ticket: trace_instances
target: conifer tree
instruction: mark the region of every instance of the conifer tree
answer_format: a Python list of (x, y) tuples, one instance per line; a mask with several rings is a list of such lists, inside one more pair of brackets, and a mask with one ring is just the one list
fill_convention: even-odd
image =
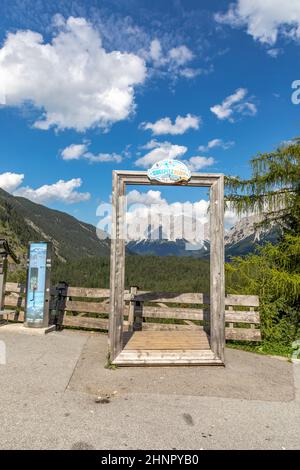
[(257, 213), (260, 217), (260, 225), (281, 227), (281, 236), (275, 245), (269, 243), (259, 249), (257, 253), (243, 258), (235, 259), (227, 269), (227, 277), (234, 291), (241, 293), (257, 293), (260, 297), (263, 332), (266, 340), (288, 344), (299, 336), (300, 322), (300, 167), (300, 137), (280, 147), (273, 152), (261, 154), (251, 160), (252, 172), (252, 177), (245, 180), (238, 178), (228, 177), (226, 181), (229, 192), (226, 199), (238, 213)]
[(240, 213), (256, 213), (260, 215), (263, 224), (280, 224), (284, 231), (289, 230), (295, 233), (299, 234), (300, 217), (300, 138), (297, 138), (286, 144), (282, 145), (273, 152), (260, 154), (251, 160), (252, 173), (252, 177), (244, 180), (238, 177), (228, 177), (226, 180), (227, 187), (230, 193), (227, 197), (227, 201), (230, 201), (230, 205)]

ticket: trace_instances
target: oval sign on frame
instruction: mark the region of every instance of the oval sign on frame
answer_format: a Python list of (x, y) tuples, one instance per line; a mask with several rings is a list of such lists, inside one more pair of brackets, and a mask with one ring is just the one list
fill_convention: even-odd
[(168, 184), (183, 182), (187, 182), (191, 177), (191, 173), (187, 166), (183, 162), (176, 160), (169, 159), (165, 159), (156, 163), (148, 170), (147, 175), (149, 179), (163, 183)]

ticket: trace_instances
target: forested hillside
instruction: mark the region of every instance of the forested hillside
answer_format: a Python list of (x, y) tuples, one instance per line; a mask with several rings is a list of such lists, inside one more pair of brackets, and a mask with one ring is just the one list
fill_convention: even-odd
[(13, 196), (0, 188), (0, 237), (7, 238), (13, 249), (21, 256), (26, 254), (29, 241), (52, 241), (54, 258), (63, 262), (84, 257), (104, 255), (109, 255), (110, 245), (109, 240), (101, 240), (97, 237), (96, 228), (92, 225), (80, 221), (66, 213), (48, 208), (40, 204), (37, 204), (25, 198)]
[[(209, 277), (210, 269), (208, 260), (174, 257), (162, 257), (150, 256), (128, 255), (126, 258), (125, 281), (126, 288), (137, 285), (140, 289), (161, 291), (194, 292), (199, 292), (208, 293), (210, 284)], [(109, 257), (95, 257), (71, 262), (55, 265), (52, 274), (52, 282), (65, 281), (74, 286), (97, 287), (109, 288)]]

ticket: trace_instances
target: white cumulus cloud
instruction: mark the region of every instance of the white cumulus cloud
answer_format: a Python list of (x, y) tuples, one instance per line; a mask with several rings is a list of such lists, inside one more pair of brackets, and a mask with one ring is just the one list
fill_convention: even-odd
[(85, 142), (81, 144), (72, 144), (67, 147), (61, 151), (61, 155), (63, 160), (76, 160), (83, 159), (91, 163), (98, 163), (113, 162), (120, 163), (123, 159), (122, 155), (114, 153), (101, 153), (95, 154), (87, 150), (91, 142)]
[(186, 78), (193, 78), (199, 74), (202, 70), (188, 66), (195, 57), (193, 52), (185, 45), (181, 45), (174, 47), (169, 50), (163, 47), (161, 41), (156, 38), (151, 41), (149, 49), (141, 51), (144, 58), (155, 70), (160, 71), (164, 73), (167, 72), (167, 76), (171, 76), (173, 79), (179, 76), (182, 76)]
[(275, 44), (280, 35), (296, 40), (300, 40), (300, 4), (299, 0), (289, 0), (285, 2), (281, 0), (238, 0), (234, 3), (232, 3), (226, 13), (218, 13), (214, 16), (217, 22), (230, 25), (233, 27), (246, 27), (247, 33), (257, 40), (264, 44), (271, 46)]
[(35, 202), (43, 204), (45, 203), (57, 201), (63, 202), (67, 204), (90, 200), (90, 194), (87, 192), (82, 192), (78, 191), (82, 184), (81, 178), (74, 178), (70, 180), (60, 180), (53, 184), (47, 185), (43, 185), (35, 189), (28, 186), (21, 186), (24, 179), (24, 174), (7, 172), (0, 174), (0, 187), (10, 193), (16, 196), (21, 196), (29, 199)]
[(232, 141), (228, 141), (226, 142), (221, 139), (217, 138), (211, 140), (206, 144), (208, 145), (200, 145), (198, 148), (198, 150), (202, 152), (206, 152), (214, 148), (216, 148), (218, 147), (223, 149), (226, 150), (232, 147), (235, 143)]
[[(162, 231), (165, 237), (170, 239), (183, 238), (187, 240), (191, 240), (195, 239), (199, 242), (202, 238), (209, 239), (209, 200), (201, 199), (193, 203), (189, 201), (169, 203), (162, 195), (161, 191), (155, 191), (151, 190), (145, 191), (131, 190), (127, 196), (127, 204), (126, 221), (128, 225), (128, 240), (133, 240), (149, 238), (149, 222), (151, 225), (151, 238), (159, 235), (159, 227), (162, 227)], [(227, 231), (230, 228), (241, 218), (236, 212), (229, 208), (226, 208), (224, 216), (224, 224)], [(198, 225), (197, 231), (201, 226), (202, 230), (198, 233), (195, 233), (195, 227), (193, 221), (197, 217)]]
[(195, 172), (200, 170), (206, 167), (211, 166), (215, 163), (214, 159), (211, 157), (198, 156), (194, 156), (192, 157), (191, 157), (186, 161), (185, 162), (192, 172)]
[(236, 115), (245, 115), (254, 116), (257, 112), (256, 106), (253, 102), (251, 97), (247, 98), (248, 90), (244, 88), (239, 88), (232, 94), (224, 99), (222, 103), (215, 105), (210, 108), (211, 112), (216, 115), (218, 119), (223, 120), (227, 119), (231, 122), (234, 122)]
[(172, 123), (171, 119), (168, 117), (163, 118), (153, 123), (147, 122), (141, 124), (141, 128), (152, 131), (153, 135), (161, 135), (166, 134), (177, 135), (181, 135), (190, 129), (198, 129), (201, 123), (201, 119), (199, 116), (195, 116), (188, 113), (186, 116), (177, 116), (174, 123)]
[(5, 172), (5, 173), (0, 174), (0, 188), (1, 188), (8, 192), (12, 192), (18, 187), (19, 187), (22, 182), (24, 178), (24, 174), (21, 174), (9, 172)]
[(150, 57), (154, 62), (159, 64), (163, 59), (164, 61), (163, 56), (162, 47), (160, 42), (158, 39), (154, 39), (150, 44), (150, 52), (149, 50)]
[(280, 48), (271, 48), (267, 50), (267, 54), (271, 57), (275, 59), (282, 53), (282, 49)]
[(87, 142), (82, 144), (72, 144), (65, 148), (61, 153), (63, 160), (77, 160), (81, 158), (87, 151), (88, 150), (88, 146)]
[(171, 49), (170, 50), (168, 54), (170, 60), (175, 62), (176, 64), (180, 66), (185, 64), (190, 61), (194, 58), (194, 55), (190, 49), (184, 45), (176, 47), (175, 47)]
[[(127, 198), (127, 210), (126, 214), (127, 232), (127, 241), (148, 238), (151, 232), (151, 238), (155, 239), (159, 236), (160, 226), (162, 229), (164, 238), (192, 240), (199, 237), (203, 240), (204, 228), (204, 224), (208, 225), (208, 201), (202, 200), (193, 204), (189, 201), (168, 203), (162, 196), (161, 191), (155, 191), (151, 190), (143, 192), (133, 190), (128, 193)], [(196, 216), (198, 220), (198, 226), (196, 231), (194, 226), (193, 220)], [(199, 222), (203, 230), (199, 231)], [(151, 227), (149, 232), (149, 223)]]
[(121, 162), (123, 158), (121, 155), (114, 153), (102, 153), (94, 154), (90, 152), (88, 152), (83, 155), (83, 157), (91, 163), (101, 163), (112, 162), (119, 163)]
[(147, 154), (135, 161), (135, 165), (142, 167), (147, 168), (151, 166), (155, 163), (161, 160), (168, 158), (172, 159), (179, 158), (187, 152), (187, 147), (179, 145), (172, 144), (169, 142), (162, 142), (152, 141), (150, 142), (152, 149)]
[(133, 204), (143, 204), (147, 206), (151, 206), (153, 204), (167, 204), (166, 200), (161, 197), (161, 191), (155, 190), (149, 190), (146, 192), (141, 192), (137, 190), (132, 190), (128, 192), (127, 197), (127, 203), (128, 205)]
[(60, 180), (53, 184), (40, 186), (37, 189), (33, 189), (27, 186), (21, 187), (15, 190), (13, 194), (17, 196), (21, 196), (29, 199), (34, 202), (43, 204), (45, 203), (57, 201), (63, 202), (69, 204), (90, 200), (90, 194), (77, 191), (77, 190), (82, 184), (81, 178), (74, 178), (68, 181)]
[(147, 168), (151, 167), (155, 163), (164, 159), (176, 159), (180, 160), (184, 163), (193, 171), (197, 171), (203, 168), (213, 165), (215, 162), (212, 157), (197, 156), (193, 156), (189, 158), (182, 160), (182, 158), (186, 153), (188, 149), (186, 146), (172, 144), (168, 141), (164, 142), (159, 142), (155, 140), (152, 140), (142, 147), (150, 151), (143, 156), (136, 160), (135, 165), (140, 167)]
[(119, 51), (106, 52), (101, 43), (101, 38), (97, 30), (83, 18), (70, 17), (66, 20), (56, 21), (57, 32), (51, 42), (45, 42), (41, 34), (28, 30), (8, 34), (0, 53), (0, 90), (4, 90), (6, 106), (20, 106), (27, 102), (32, 103), (41, 113), (40, 117), (33, 125), (41, 130), (53, 127), (60, 129), (72, 128), (78, 131), (83, 131), (92, 127), (106, 128), (113, 123), (127, 118), (134, 109), (134, 87), (144, 82), (146, 74), (145, 60), (132, 53), (123, 53)]

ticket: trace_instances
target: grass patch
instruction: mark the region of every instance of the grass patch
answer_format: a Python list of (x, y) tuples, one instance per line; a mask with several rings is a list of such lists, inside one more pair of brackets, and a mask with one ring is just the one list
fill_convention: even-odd
[(279, 343), (272, 343), (264, 341), (259, 343), (255, 342), (251, 342), (237, 341), (230, 340), (226, 342), (226, 347), (233, 349), (240, 349), (245, 351), (252, 352), (264, 355), (273, 355), (285, 357), (291, 357), (293, 350), (291, 346), (284, 345)]

